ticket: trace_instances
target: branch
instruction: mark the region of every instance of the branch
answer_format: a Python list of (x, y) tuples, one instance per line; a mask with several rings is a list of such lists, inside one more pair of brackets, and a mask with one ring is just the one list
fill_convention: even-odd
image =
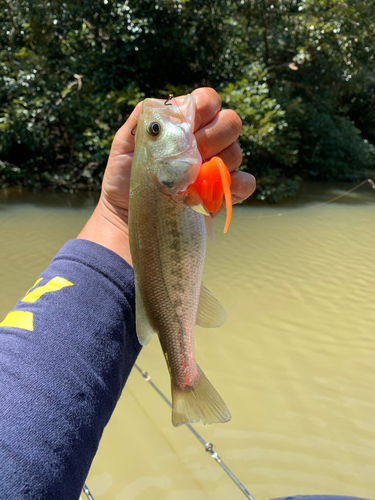
[(264, 29), (263, 32), (263, 36), (265, 44), (266, 58), (266, 65), (268, 61), (269, 61), (270, 57), (268, 41), (267, 36), (267, 34), (268, 22), (267, 25)]
[(270, 58), (270, 54), (268, 40), (267, 35), (267, 31), (269, 27), (270, 23), (269, 16), (267, 10), (267, 4), (265, 7), (266, 10), (262, 9), (262, 8), (258, 3), (257, 7), (259, 12), (260, 12), (264, 22), (263, 36), (265, 45), (265, 58), (266, 66)]
[(283, 81), (283, 83), (286, 83), (293, 86), (303, 88), (307, 90), (310, 89), (315, 89), (316, 86), (314, 85), (298, 83), (299, 82)]
[(299, 66), (293, 61), (289, 61), (291, 62), (286, 62), (278, 65), (270, 66), (268, 69), (268, 71), (272, 71), (284, 69), (288, 68), (295, 71), (299, 69)]
[(271, 66), (267, 69), (270, 71), (280, 70), (288, 68), (294, 71), (298, 70), (301, 67), (313, 61), (317, 58), (317, 54), (312, 54), (309, 59), (305, 59), (297, 63), (293, 60), (289, 62), (282, 63), (278, 65)]
[[(329, 85), (313, 85), (305, 84), (294, 82), (284, 80), (284, 82), (289, 84), (293, 86), (299, 87), (307, 89), (314, 89), (317, 87), (324, 89), (330, 89), (333, 87)], [(336, 85), (336, 82), (335, 83)]]
[(17, 30), (17, 27), (14, 21), (13, 15), (12, 14), (11, 7), (7, 0), (3, 0), (6, 6), (9, 16), (11, 23), (14, 29)]
[(7, 0), (3, 0), (7, 9), (10, 20), (11, 23), (13, 27), (10, 36), (10, 43), (12, 47), (13, 43), (14, 37), (17, 31), (17, 26), (15, 23), (12, 13), (11, 7)]

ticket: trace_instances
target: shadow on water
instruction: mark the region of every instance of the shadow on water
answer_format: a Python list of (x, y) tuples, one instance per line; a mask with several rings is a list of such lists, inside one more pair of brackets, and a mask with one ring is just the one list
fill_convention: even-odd
[(100, 194), (99, 192), (86, 192), (64, 193), (56, 193), (47, 191), (37, 192), (21, 188), (5, 188), (0, 190), (0, 210), (5, 208), (10, 205), (29, 204), (39, 207), (58, 208), (70, 208), (74, 209), (94, 207), (98, 202)]

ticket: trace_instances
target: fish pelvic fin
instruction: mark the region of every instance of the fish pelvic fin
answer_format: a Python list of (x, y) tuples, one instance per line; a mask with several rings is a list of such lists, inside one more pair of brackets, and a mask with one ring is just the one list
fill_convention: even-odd
[(205, 424), (220, 423), (224, 423), (230, 420), (231, 415), (225, 403), (209, 381), (197, 364), (199, 376), (194, 386), (184, 390), (180, 388), (172, 381), (172, 422), (174, 426), (179, 426), (183, 424), (198, 422), (200, 419)]
[(202, 204), (198, 204), (200, 205), (191, 206), (192, 209), (196, 212), (205, 216), (210, 216), (209, 212), (204, 208)]

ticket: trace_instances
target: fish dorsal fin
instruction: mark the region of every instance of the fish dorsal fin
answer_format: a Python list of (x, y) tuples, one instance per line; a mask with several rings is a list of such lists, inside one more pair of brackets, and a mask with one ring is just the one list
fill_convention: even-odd
[(137, 293), (137, 285), (136, 288), (136, 331), (138, 339), (141, 345), (144, 346), (148, 344), (152, 337), (155, 332), (151, 325), (148, 319), (140, 293)]
[(209, 236), (213, 243), (215, 243), (215, 236), (214, 232), (213, 219), (209, 215), (204, 217), (207, 236)]
[(225, 322), (227, 318), (226, 313), (224, 309), (220, 303), (212, 294), (202, 283), (198, 308), (196, 324), (199, 326), (206, 328), (216, 328), (222, 326)]

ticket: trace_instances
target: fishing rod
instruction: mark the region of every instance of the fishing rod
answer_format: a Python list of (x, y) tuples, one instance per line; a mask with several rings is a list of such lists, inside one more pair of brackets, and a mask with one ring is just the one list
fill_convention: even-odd
[[(249, 500), (254, 500), (254, 498), (248, 491), (244, 486), (224, 463), (215, 450), (214, 444), (206, 441), (188, 422), (186, 426), (194, 435), (201, 443), (204, 447), (206, 452), (217, 462), (233, 481), (236, 485)], [(148, 372), (144, 371), (135, 363), (135, 368), (140, 372), (145, 381), (149, 383), (153, 388), (172, 409), (172, 405), (169, 400), (164, 394), (155, 384), (152, 380)]]
[[(90, 491), (86, 484), (85, 483), (82, 490), (85, 495), (86, 496), (88, 500), (94, 500), (93, 496), (92, 496)], [(83, 500), (82, 495), (80, 496), (80, 500)]]
[[(232, 480), (236, 485), (249, 500), (255, 500), (254, 498), (232, 472), (226, 464), (224, 463), (215, 450), (215, 444), (208, 442), (188, 423), (186, 426), (200, 442), (204, 446), (206, 453), (216, 461)], [(149, 383), (153, 388), (172, 409), (172, 405), (170, 401), (151, 379), (150, 375), (145, 371), (144, 371), (135, 363), (135, 368), (140, 372), (145, 381)], [(94, 500), (87, 485), (85, 484), (82, 491), (84, 492), (88, 500)], [(83, 500), (82, 495), (80, 500)]]

